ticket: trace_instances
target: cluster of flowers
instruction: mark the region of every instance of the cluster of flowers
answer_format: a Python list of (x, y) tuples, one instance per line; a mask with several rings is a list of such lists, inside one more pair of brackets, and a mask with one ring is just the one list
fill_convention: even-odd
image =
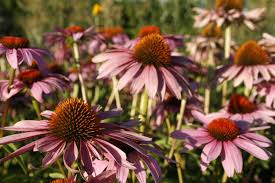
[[(0, 145), (35, 139), (4, 157), (0, 159), (0, 163), (30, 151), (38, 151), (46, 154), (42, 161), (43, 166), (48, 166), (54, 163), (63, 155), (63, 162), (68, 171), (74, 174), (81, 174), (86, 182), (126, 182), (130, 169), (135, 173), (137, 180), (141, 183), (145, 183), (147, 178), (145, 164), (150, 171), (155, 182), (160, 182), (162, 177), (161, 169), (158, 162), (153, 156), (159, 156), (172, 163), (171, 157), (165, 157), (162, 151), (144, 131), (148, 126), (153, 130), (161, 130), (160, 126), (169, 118), (171, 113), (179, 113), (176, 131), (171, 132), (171, 138), (184, 140), (184, 150), (191, 150), (203, 145), (200, 166), (204, 172), (211, 162), (220, 156), (223, 167), (228, 177), (232, 177), (235, 173), (241, 173), (243, 166), (242, 149), (262, 160), (268, 160), (272, 155), (267, 149), (272, 143), (269, 139), (255, 132), (269, 128), (269, 123), (275, 123), (274, 117), (275, 97), (273, 93), (275, 89), (275, 65), (273, 61), (273, 47), (275, 43), (275, 38), (266, 33), (260, 42), (252, 40), (245, 43), (240, 46), (229, 40), (229, 48), (232, 47), (231, 52), (230, 63), (226, 65), (221, 64), (222, 51), (227, 41), (222, 39), (223, 31), (221, 25), (227, 27), (234, 22), (243, 23), (253, 29), (264, 13), (262, 9), (249, 12), (243, 11), (243, 1), (239, 0), (224, 1), (216, 0), (216, 10), (210, 10), (195, 9), (199, 14), (196, 18), (195, 26), (204, 27), (202, 34), (186, 45), (192, 57), (185, 57), (178, 51), (184, 46), (183, 36), (164, 34), (157, 26), (144, 26), (135, 39), (130, 39), (121, 27), (111, 27), (96, 29), (92, 27), (85, 29), (79, 26), (72, 26), (46, 34), (44, 40), (49, 49), (54, 53), (52, 58), (51, 53), (43, 49), (30, 47), (26, 38), (8, 36), (0, 38), (0, 53), (5, 55), (12, 71), (8, 80), (4, 70), (3, 78), (0, 82), (0, 98), (7, 108), (11, 108), (11, 102), (20, 97), (31, 98), (38, 116), (39, 120), (22, 120), (10, 126), (2, 126), (3, 131), (21, 132), (0, 138)], [(133, 95), (133, 104), (136, 96), (142, 92), (141, 107), (145, 97), (149, 97), (147, 116), (143, 116), (143, 108), (141, 108), (141, 123), (133, 119), (123, 123), (110, 122), (109, 118), (121, 116), (122, 112), (118, 104), (116, 109), (108, 111), (102, 111), (99, 105), (90, 105), (87, 99), (87, 92), (98, 85), (96, 79), (100, 80), (104, 79), (104, 87), (110, 84), (109, 78), (113, 78), (113, 89), (114, 95), (118, 94), (118, 90), (124, 89)], [(212, 84), (219, 84), (223, 82), (233, 81), (233, 86), (237, 87), (243, 83), (247, 91), (246, 95), (232, 94), (226, 106), (216, 113), (203, 114), (198, 89), (203, 86), (210, 87), (209, 80), (206, 85), (195, 83), (198, 75), (211, 75), (210, 67), (204, 69), (203, 61), (212, 59), (213, 66), (218, 64)], [(66, 91), (66, 99), (57, 104), (54, 111), (46, 110), (40, 113), (40, 108), (38, 103), (43, 104), (52, 97), (57, 97), (59, 101), (64, 96), (52, 95), (57, 90)], [(193, 118), (203, 124), (197, 129), (182, 129), (182, 121), (191, 123)], [(265, 97), (266, 104), (257, 103), (256, 98)], [(76, 175), (62, 181), (75, 182)], [(49, 64), (43, 59), (47, 57), (56, 61)], [(7, 118), (7, 111), (3, 110), (2, 118)], [(137, 125), (142, 125), (141, 132), (137, 131)], [(78, 92), (78, 83), (80, 83), (81, 95)], [(254, 89), (250, 99), (248, 97), (252, 88)], [(176, 147), (172, 146), (171, 150), (172, 154)]]

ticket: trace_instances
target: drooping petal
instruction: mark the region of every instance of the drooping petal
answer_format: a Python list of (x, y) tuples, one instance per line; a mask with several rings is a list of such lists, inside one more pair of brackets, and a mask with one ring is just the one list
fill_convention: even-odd
[(18, 142), (28, 139), (41, 135), (46, 134), (49, 132), (47, 131), (35, 131), (33, 132), (28, 132), (22, 133), (11, 135), (4, 137), (0, 138), (0, 144), (2, 145), (12, 143)]
[(55, 148), (51, 151), (47, 153), (45, 157), (43, 158), (42, 162), (43, 166), (48, 166), (55, 162), (60, 156), (65, 148), (66, 144), (65, 142), (61, 144)]
[(66, 149), (65, 149), (63, 158), (65, 166), (68, 167), (72, 167), (70, 166), (74, 163), (73, 162), (77, 160), (78, 156), (78, 149), (75, 141), (74, 141), (70, 143), (69, 144)]

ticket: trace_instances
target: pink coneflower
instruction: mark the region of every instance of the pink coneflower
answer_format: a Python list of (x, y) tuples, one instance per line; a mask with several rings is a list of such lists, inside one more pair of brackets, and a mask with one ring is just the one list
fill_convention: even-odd
[(57, 179), (50, 182), (52, 183), (77, 183), (74, 179), (73, 177), (69, 177), (71, 178), (61, 179)]
[(145, 26), (141, 27), (140, 32), (139, 30), (138, 36), (137, 38), (132, 40), (125, 44), (125, 45), (127, 48), (131, 48), (135, 47), (135, 46), (142, 38), (151, 34), (155, 34), (162, 35), (166, 42), (169, 46), (171, 50), (175, 50), (177, 48), (183, 47), (183, 45), (184, 39), (182, 35), (172, 35), (162, 34), (161, 30), (159, 27), (152, 25), (147, 25), (149, 26)]
[(204, 126), (195, 130), (196, 129), (187, 129), (175, 131), (171, 135), (173, 138), (185, 140), (185, 148), (189, 150), (196, 148), (200, 146), (204, 145), (203, 151), (201, 155), (201, 160), (200, 164), (202, 171), (205, 171), (212, 160), (217, 159), (220, 155), (222, 163), (224, 169), (228, 177), (232, 177), (234, 174), (234, 172), (241, 173), (243, 166), (243, 161), (241, 152), (239, 148), (244, 150), (248, 152), (254, 156), (262, 160), (267, 160), (271, 157), (271, 153), (264, 148), (269, 147), (272, 143), (270, 140), (263, 136), (255, 133), (254, 131), (265, 128), (266, 127), (258, 128), (250, 128), (248, 122), (242, 121), (237, 121), (227, 118), (222, 118), (210, 119), (198, 112), (194, 112), (194, 117), (204, 124)]
[(254, 86), (256, 89), (256, 91), (254, 91), (254, 97), (258, 96), (265, 97), (265, 102), (266, 106), (271, 108), (275, 108), (275, 80), (273, 77), (270, 81), (259, 80), (259, 82), (255, 83)]
[(87, 179), (87, 183), (114, 183), (116, 178), (116, 171), (114, 170), (108, 170), (106, 171), (105, 171), (98, 175), (94, 177), (93, 176), (89, 176), (88, 181)]
[(261, 124), (262, 123), (275, 123), (275, 120), (272, 118), (275, 116), (275, 112), (266, 108), (264, 105), (257, 104), (250, 101), (247, 97), (237, 94), (233, 95), (232, 95), (230, 100), (227, 106), (223, 109), (218, 112), (209, 114), (208, 117), (213, 119), (216, 118), (222, 117), (227, 118), (234, 120), (239, 121), (243, 120), (251, 123), (256, 122)]
[(183, 91), (191, 95), (190, 87), (185, 75), (180, 74), (176, 67), (185, 67), (194, 64), (188, 59), (181, 56), (172, 56), (170, 48), (163, 37), (157, 34), (150, 34), (150, 35), (143, 37), (133, 49), (128, 49), (124, 48), (114, 49), (98, 55), (93, 58), (93, 62), (98, 63), (105, 62), (100, 66), (98, 78), (102, 78), (119, 75), (121, 77), (118, 83), (118, 88), (121, 89), (125, 87), (129, 83), (131, 83), (131, 91), (134, 93), (138, 93), (145, 87), (150, 97), (153, 98), (158, 94), (163, 100), (167, 91), (178, 98), (181, 98), (181, 92)]
[(34, 98), (41, 103), (43, 102), (43, 94), (49, 94), (55, 91), (56, 90), (62, 90), (66, 89), (69, 83), (69, 81), (65, 76), (58, 74), (45, 74), (40, 71), (41, 70), (35, 69), (29, 69), (22, 71), (19, 73), (11, 86), (9, 86), (9, 80), (1, 80), (0, 83), (0, 100), (5, 101), (21, 91), (21, 90), (26, 89), (27, 89)]
[(42, 70), (46, 70), (46, 65), (42, 57), (50, 54), (46, 50), (39, 48), (29, 47), (29, 40), (25, 38), (19, 37), (9, 36), (5, 36), (1, 38), (0, 39), (0, 55), (4, 54), (5, 53), (6, 54), (6, 58), (12, 68), (17, 69), (19, 65), (23, 62), (27, 63), (28, 65), (32, 65), (33, 60), (36, 60), (39, 68)]
[[(81, 63), (80, 66), (81, 74), (84, 80), (84, 81), (88, 81), (84, 83), (95, 81), (96, 79), (96, 64), (95, 64), (91, 62), (87, 62), (85, 63)], [(75, 68), (77, 67), (73, 67), (68, 70), (69, 74), (68, 77), (71, 81), (75, 82), (79, 79), (78, 78), (79, 69)]]
[(111, 159), (120, 165), (131, 169), (135, 169), (134, 165), (128, 161), (125, 153), (120, 149), (111, 143), (110, 139), (114, 139), (122, 143), (125, 143), (140, 152), (141, 146), (135, 143), (135, 141), (151, 142), (151, 138), (146, 137), (139, 134), (126, 125), (122, 126), (111, 123), (105, 123), (101, 121), (105, 119), (118, 115), (122, 112), (117, 110), (102, 112), (100, 112), (98, 106), (91, 107), (81, 99), (67, 99), (59, 104), (54, 111), (45, 111), (40, 114), (48, 119), (46, 120), (25, 120), (17, 122), (15, 125), (3, 128), (3, 130), (12, 131), (20, 131), (21, 133), (0, 138), (0, 144), (2, 145), (22, 141), (39, 137), (40, 138), (18, 149), (0, 160), (0, 163), (32, 150), (36, 151), (45, 152), (46, 154), (42, 161), (43, 166), (47, 166), (53, 163), (63, 154), (63, 158), (65, 166), (72, 171), (76, 171), (70, 168), (73, 163), (78, 159), (85, 171), (90, 175), (98, 175), (104, 170), (107, 165), (105, 154)]
[(72, 54), (70, 49), (70, 45), (66, 42), (68, 39), (72, 39), (72, 40), (77, 42), (84, 38), (86, 39), (91, 38), (98, 39), (97, 34), (94, 29), (94, 27), (90, 27), (86, 29), (80, 26), (69, 26), (69, 27), (62, 29), (58, 29), (54, 32), (46, 33), (44, 37), (45, 44), (53, 49), (55, 58), (59, 64), (62, 64), (65, 59), (69, 59)]
[(89, 54), (93, 55), (104, 51), (108, 48), (108, 44), (111, 45), (122, 45), (126, 44), (129, 40), (129, 38), (125, 33), (122, 27), (118, 26), (116, 27), (103, 27), (98, 29), (99, 38), (100, 36), (103, 38), (99, 39), (95, 39), (90, 41), (87, 46), (88, 52)]
[(208, 23), (213, 22), (217, 23), (218, 26), (226, 25), (234, 23), (244, 23), (249, 29), (254, 30), (255, 28), (255, 24), (259, 22), (264, 18), (265, 12), (265, 8), (259, 8), (248, 11), (243, 10), (244, 5), (244, 1), (242, 0), (216, 0), (216, 9), (209, 10), (201, 8), (194, 8), (194, 11), (198, 14), (195, 18), (195, 27), (203, 27), (207, 25)]
[[(164, 123), (166, 118), (169, 117), (170, 114), (175, 114), (179, 113), (180, 109), (181, 101), (175, 97), (171, 96), (169, 96), (163, 101), (159, 101), (161, 102), (157, 103), (153, 111), (153, 113), (155, 117), (155, 119), (153, 119), (152, 124), (153, 127), (159, 127)], [(184, 116), (182, 119), (186, 122), (189, 121), (192, 116), (191, 113), (192, 110), (202, 111), (202, 104), (196, 97), (192, 97), (187, 99), (187, 102), (185, 107)]]
[[(141, 148), (140, 149), (136, 149), (132, 148), (130, 143), (126, 144), (126, 143), (122, 144), (122, 143), (118, 141), (114, 141), (113, 143), (127, 154), (127, 161), (128, 161), (133, 164), (134, 168), (135, 166), (134, 172), (137, 178), (140, 183), (146, 182), (147, 177), (146, 175), (146, 171), (145, 164), (149, 169), (150, 171), (153, 176), (155, 183), (156, 183), (160, 182), (161, 178), (161, 169), (158, 164), (158, 162), (148, 153), (154, 153), (163, 157), (164, 157), (160, 151), (156, 148), (152, 146), (149, 145), (148, 142), (144, 142), (136, 140), (135, 143), (139, 144)], [(110, 159), (108, 164), (106, 168), (106, 171), (113, 170), (115, 170), (116, 179), (121, 183), (126, 183), (129, 172), (131, 169), (122, 166), (113, 160)], [(116, 136), (117, 140), (121, 140), (120, 138)]]
[(275, 55), (275, 37), (267, 33), (263, 33), (262, 38), (258, 43), (262, 48), (268, 52), (273, 59), (274, 59)]
[(243, 81), (246, 88), (251, 89), (253, 85), (253, 83), (260, 79), (263, 79), (267, 81), (271, 79), (272, 76), (275, 76), (275, 66), (267, 52), (262, 49), (257, 43), (256, 41), (248, 41), (241, 46), (237, 51), (234, 56), (234, 60), (233, 64), (226, 65), (220, 69), (222, 71), (218, 75), (218, 79), (220, 82), (224, 80), (234, 80), (233, 87), (239, 86)]
[(215, 23), (209, 23), (201, 32), (201, 34), (193, 38), (192, 39), (191, 41), (186, 44), (187, 48), (191, 55), (193, 60), (197, 62), (201, 63), (208, 60), (210, 51), (213, 52), (213, 55), (216, 56), (220, 54), (223, 49), (223, 32), (220, 26), (219, 28)]

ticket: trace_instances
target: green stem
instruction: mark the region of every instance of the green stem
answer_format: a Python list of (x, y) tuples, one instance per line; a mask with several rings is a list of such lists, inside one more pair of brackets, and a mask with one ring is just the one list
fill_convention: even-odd
[(148, 97), (147, 109), (146, 120), (147, 121), (151, 120), (150, 119), (151, 114), (152, 116), (152, 110), (153, 100), (152, 99)]
[(142, 123), (140, 127), (140, 132), (144, 133), (143, 132), (145, 131), (146, 121), (146, 113), (148, 105), (148, 96), (145, 90), (144, 91), (141, 97), (140, 104), (140, 113), (139, 118)]
[(117, 77), (113, 77), (112, 79), (113, 85), (113, 89), (115, 97), (116, 105), (117, 108), (121, 108), (120, 98), (118, 88), (117, 89), (118, 82), (116, 78)]
[(175, 155), (175, 157), (177, 169), (177, 171), (179, 183), (183, 183), (184, 181), (183, 182), (182, 168), (181, 164), (183, 163), (181, 163), (182, 161), (181, 157), (179, 153), (175, 153), (174, 157)]
[(61, 163), (59, 159), (56, 160), (58, 161), (56, 161), (59, 169), (61, 173), (62, 173), (65, 178), (66, 176), (66, 174)]
[[(227, 26), (225, 30), (224, 45), (224, 52), (225, 62), (226, 64), (229, 60), (230, 56), (231, 40), (231, 26)], [(226, 80), (223, 84), (222, 91), (222, 105), (224, 106), (226, 104), (227, 92), (227, 84)]]
[[(186, 100), (184, 97), (181, 101), (180, 111), (179, 112), (177, 117), (177, 121), (176, 130), (180, 130), (182, 125), (183, 118), (186, 104)], [(170, 151), (168, 155), (168, 157), (170, 160), (173, 156), (174, 152), (176, 148), (176, 139), (172, 139), (172, 143)], [(166, 161), (165, 164), (166, 167), (168, 165), (168, 161)]]
[(221, 183), (226, 183), (228, 179), (228, 177), (226, 173), (224, 172)]
[(93, 106), (94, 105), (98, 102), (99, 99), (100, 89), (98, 85), (96, 85), (95, 88), (94, 96), (92, 102)]
[(113, 89), (111, 93), (111, 94), (107, 102), (105, 109), (105, 111), (108, 111), (110, 108), (115, 96), (115, 93)]
[(37, 116), (39, 120), (41, 120), (41, 116), (40, 115), (41, 111), (40, 110), (39, 104), (33, 97), (32, 99), (32, 103), (33, 107), (35, 110)]
[(209, 84), (212, 78), (213, 69), (215, 64), (214, 61), (214, 55), (213, 50), (209, 50), (208, 55), (207, 68), (208, 66), (208, 74), (205, 92), (204, 109), (205, 114), (208, 114), (210, 110), (210, 105), (211, 93), (211, 89)]
[(131, 108), (130, 115), (131, 119), (133, 119), (135, 117), (136, 111), (138, 100), (138, 94), (134, 94), (133, 97)]
[(86, 103), (87, 101), (87, 97), (85, 85), (82, 74), (80, 64), (80, 60), (78, 47), (77, 42), (74, 42), (73, 45), (73, 50), (75, 62), (75, 64), (78, 70), (78, 76), (80, 84), (82, 96), (82, 98)]

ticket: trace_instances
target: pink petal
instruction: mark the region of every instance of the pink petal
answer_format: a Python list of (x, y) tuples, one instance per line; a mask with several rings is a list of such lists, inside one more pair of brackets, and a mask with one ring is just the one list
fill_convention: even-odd
[(65, 148), (66, 144), (65, 142), (61, 144), (55, 148), (50, 152), (49, 151), (43, 159), (42, 162), (43, 166), (46, 166), (50, 165), (56, 161), (60, 156)]
[(18, 64), (17, 51), (16, 49), (8, 49), (6, 52), (6, 56), (7, 60), (11, 66), (12, 68), (16, 69), (18, 68)]
[(148, 67), (147, 75), (147, 79), (145, 81), (146, 88), (149, 96), (152, 98), (154, 98), (157, 92), (158, 86), (158, 77), (156, 69), (154, 66), (145, 66)]
[(50, 133), (47, 131), (36, 131), (34, 132), (28, 132), (22, 133), (11, 135), (4, 137), (0, 138), (0, 144), (2, 145), (11, 143), (18, 142), (28, 139), (35, 137), (40, 135)]
[(129, 169), (125, 167), (121, 166), (119, 166), (117, 170), (117, 174), (116, 176), (119, 183), (126, 183), (129, 172)]
[(32, 143), (26, 145), (22, 147), (11, 153), (7, 156), (1, 159), (0, 158), (0, 163), (2, 163), (8, 160), (18, 156), (25, 153), (29, 151), (34, 147), (35, 143), (36, 142), (32, 142)]
[(209, 151), (208, 156), (209, 161), (212, 161), (216, 159), (220, 154), (222, 150), (222, 142), (215, 140), (211, 142), (206, 145), (206, 146), (208, 145), (212, 146), (211, 147)]
[(64, 153), (63, 157), (64, 163), (66, 167), (72, 167), (70, 166), (74, 163), (73, 162), (77, 160), (78, 156), (78, 149), (76, 144), (74, 140), (73, 142), (69, 143), (69, 144), (65, 150)]
[(270, 154), (268, 153), (263, 149), (257, 146), (256, 143), (252, 142), (253, 141), (245, 140), (240, 138), (236, 138), (233, 142), (235, 142), (233, 143), (242, 149), (250, 153), (256, 157), (262, 160), (268, 160), (270, 158)]
[(225, 171), (228, 177), (233, 177), (234, 173), (234, 165), (233, 161), (231, 157), (231, 153), (229, 148), (228, 147), (227, 142), (223, 142), (223, 147), (222, 160), (222, 164)]

